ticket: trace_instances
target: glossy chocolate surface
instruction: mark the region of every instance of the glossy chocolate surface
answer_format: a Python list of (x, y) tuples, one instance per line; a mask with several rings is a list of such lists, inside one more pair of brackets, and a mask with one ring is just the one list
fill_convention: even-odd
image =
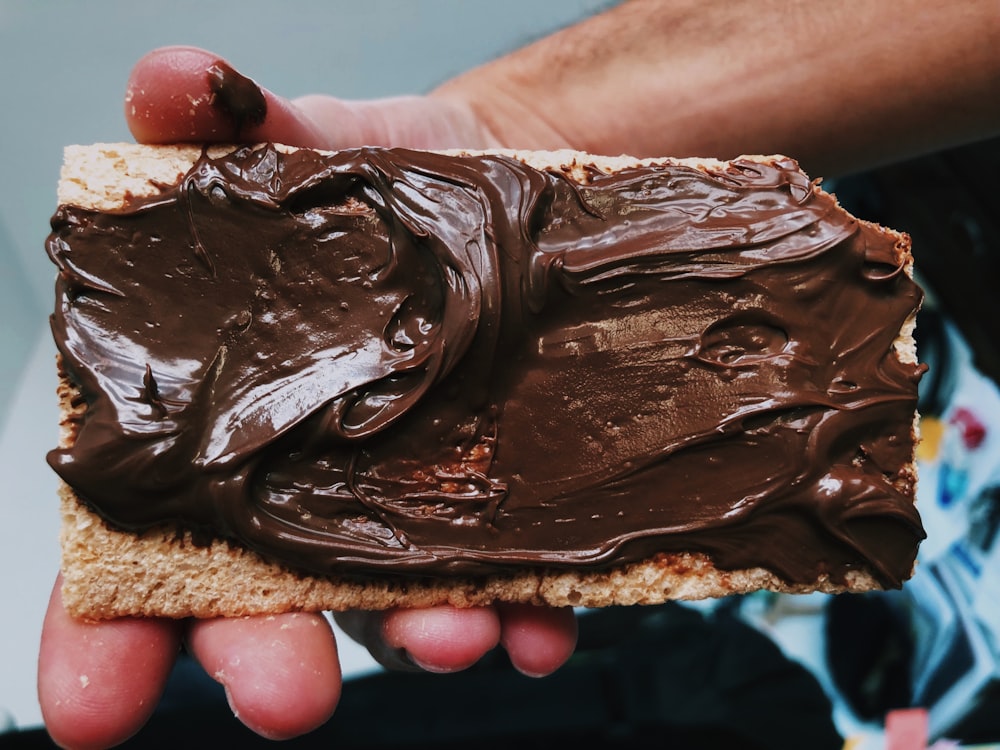
[(763, 566), (796, 583), (867, 567), (888, 587), (908, 577), (923, 531), (913, 503), (911, 432), (921, 366), (898, 361), (892, 342), (922, 296), (903, 268), (893, 237), (850, 217), (788, 161), (764, 164), (743, 160), (709, 173), (683, 166), (629, 168), (611, 175), (590, 168), (585, 183), (502, 156), (453, 157), (400, 150), (363, 149), (330, 154), (261, 148), (198, 161), (177, 187), (106, 214), (63, 205), (54, 217), (47, 250), (59, 269), (53, 331), (67, 371), (89, 405), (73, 446), (50, 453), (50, 465), (100, 514), (117, 527), (140, 529), (166, 522), (194, 531), (197, 539), (228, 538), (305, 572), (353, 574), (476, 575), (522, 567), (603, 568), (669, 551), (704, 551), (724, 570)]

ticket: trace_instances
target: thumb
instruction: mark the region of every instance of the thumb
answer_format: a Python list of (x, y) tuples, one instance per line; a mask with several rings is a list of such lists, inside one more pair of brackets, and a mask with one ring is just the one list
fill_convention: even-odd
[(289, 100), (270, 92), (243, 75), (214, 53), (194, 47), (165, 47), (150, 52), (137, 62), (128, 80), (125, 99), (125, 116), (135, 140), (146, 143), (203, 142), (277, 142), (297, 146), (332, 149), (369, 145), (421, 148), (484, 148), (498, 145), (485, 126), (460, 104), (431, 97), (412, 96), (375, 100), (351, 101), (316, 95)]

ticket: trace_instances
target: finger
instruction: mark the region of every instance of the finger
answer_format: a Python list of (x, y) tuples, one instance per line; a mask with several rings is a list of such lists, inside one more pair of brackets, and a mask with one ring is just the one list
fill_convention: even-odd
[(572, 608), (554, 608), (509, 604), (498, 607), (501, 625), (501, 644), (507, 652), (514, 667), (524, 674), (530, 676), (545, 676), (555, 671), (569, 659), (575, 648), (578, 635), (578, 626), (576, 616)]
[(285, 101), (261, 88), (251, 80), (237, 73), (222, 59), (210, 52), (192, 47), (165, 47), (150, 52), (138, 61), (132, 71), (126, 88), (125, 105), (126, 120), (133, 135), (139, 142), (152, 143), (195, 142), (250, 142), (279, 139), (297, 145), (321, 147), (319, 133)]
[(292, 101), (272, 93), (241, 74), (212, 52), (192, 47), (166, 47), (152, 51), (138, 61), (129, 77), (125, 100), (125, 116), (135, 140), (146, 143), (200, 142), (255, 142), (270, 141), (311, 148), (332, 149), (368, 145), (438, 148), (455, 147), (482, 148), (496, 144), (469, 110), (451, 102), (425, 97), (404, 97), (373, 101), (348, 101), (325, 96), (308, 96)]
[(189, 648), (208, 673), (225, 687), (229, 704), (237, 718), (260, 735), (273, 739), (288, 739), (320, 727), (332, 714), (340, 698), (341, 676), (335, 643), (329, 623), (319, 614), (294, 614), (199, 621), (192, 625), (189, 635)]
[(38, 695), (45, 726), (56, 744), (78, 748), (107, 747), (123, 742), (143, 726), (155, 708), (165, 686), (179, 649), (179, 625), (170, 621), (128, 618), (89, 623), (73, 620), (64, 609), (60, 592), (61, 580), (57, 580), (44, 621), (38, 667)]
[(419, 671), (420, 667), (410, 659), (405, 650), (388, 644), (384, 634), (384, 623), (388, 612), (382, 611), (372, 611), (350, 610), (350, 611), (334, 613), (334, 619), (341, 630), (353, 640), (367, 649), (372, 657), (383, 667), (396, 671)]
[(463, 608), (443, 606), (423, 609), (397, 609), (387, 611), (383, 624), (383, 635), (388, 646), (404, 650), (409, 659), (424, 670), (441, 673), (458, 671), (469, 667), (498, 645), (500, 636), (500, 623), (495, 609), (487, 607)]
[(384, 666), (395, 669), (411, 669), (415, 666), (427, 671), (440, 673), (455, 672), (469, 667), (498, 645), (500, 637), (500, 621), (494, 608), (458, 608), (443, 606), (434, 608), (388, 610), (384, 612), (357, 612), (345, 613), (337, 616), (338, 623), (349, 635), (367, 648), (376, 660)]
[(482, 149), (501, 147), (500, 141), (472, 114), (472, 110), (444, 100), (422, 96), (407, 96), (370, 100), (345, 100), (329, 96), (311, 95), (292, 100), (291, 105), (321, 133), (327, 149), (347, 148), (365, 145), (422, 149)]

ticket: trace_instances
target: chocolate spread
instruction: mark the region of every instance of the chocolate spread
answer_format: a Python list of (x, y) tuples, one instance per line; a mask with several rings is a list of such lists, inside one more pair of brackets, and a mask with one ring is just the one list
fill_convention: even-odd
[(267, 117), (267, 102), (263, 91), (250, 79), (239, 73), (220, 59), (208, 68), (206, 78), (212, 97), (212, 105), (231, 121), (237, 137), (245, 127), (261, 125)]
[(687, 166), (635, 167), (611, 175), (592, 168), (582, 184), (557, 171), (539, 171), (506, 156), (448, 156), (401, 150), (283, 153), (269, 146), (198, 161), (178, 185), (112, 213), (61, 205), (54, 217), (47, 251), (59, 269), (53, 331), (64, 366), (88, 405), (72, 447), (51, 451), (49, 462), (89, 505), (113, 525), (134, 531), (168, 522), (203, 540), (227, 538), (302, 571), (324, 574), (478, 575), (528, 566), (599, 569), (671, 551), (703, 551), (723, 570), (762, 566), (795, 583), (867, 567), (888, 587), (908, 578), (923, 531), (913, 504), (912, 426), (922, 366), (899, 361), (893, 342), (922, 295), (904, 269), (892, 236), (849, 216), (789, 162), (738, 161), (707, 173)]

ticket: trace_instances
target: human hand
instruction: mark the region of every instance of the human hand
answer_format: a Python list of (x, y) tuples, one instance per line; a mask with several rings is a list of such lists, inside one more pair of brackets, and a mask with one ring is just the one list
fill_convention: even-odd
[[(293, 737), (318, 727), (331, 716), (339, 699), (342, 679), (333, 632), (321, 614), (292, 614), (232, 619), (178, 621), (128, 618), (94, 623), (75, 621), (63, 609), (57, 580), (43, 627), (39, 664), (39, 698), (46, 727), (56, 743), (70, 747), (105, 747), (123, 741), (140, 729), (153, 712), (182, 644), (225, 689), (231, 707), (243, 723), (263, 736), (276, 739)], [(263, 90), (234, 73), (215, 54), (192, 48), (165, 48), (143, 57), (132, 73), (126, 94), (126, 119), (138, 142), (274, 142), (332, 150), (361, 144), (430, 148), (499, 146), (504, 142), (455, 99), (423, 97), (351, 102), (316, 95), (290, 101)], [(470, 609), (440, 608), (345, 613), (336, 619), (345, 632), (368, 648), (378, 661), (389, 668), (420, 668), (434, 672), (451, 672), (469, 667), (498, 645), (506, 650), (515, 668), (526, 674), (540, 676), (553, 672), (570, 657), (576, 642), (576, 622), (573, 611), (514, 605)], [(228, 101), (213, 94), (212, 86), (221, 71), (244, 88), (249, 99)]]
[[(322, 95), (311, 95), (289, 100), (269, 92), (243, 76), (213, 53), (190, 47), (168, 47), (152, 51), (137, 63), (128, 82), (125, 100), (125, 117), (133, 137), (140, 143), (212, 142), (231, 143), (277, 142), (295, 146), (330, 150), (368, 145), (429, 149), (462, 147), (484, 148), (502, 145), (472, 111), (451, 97), (406, 96), (383, 99), (350, 101)], [(219, 87), (226, 88), (230, 95), (219, 95)]]

